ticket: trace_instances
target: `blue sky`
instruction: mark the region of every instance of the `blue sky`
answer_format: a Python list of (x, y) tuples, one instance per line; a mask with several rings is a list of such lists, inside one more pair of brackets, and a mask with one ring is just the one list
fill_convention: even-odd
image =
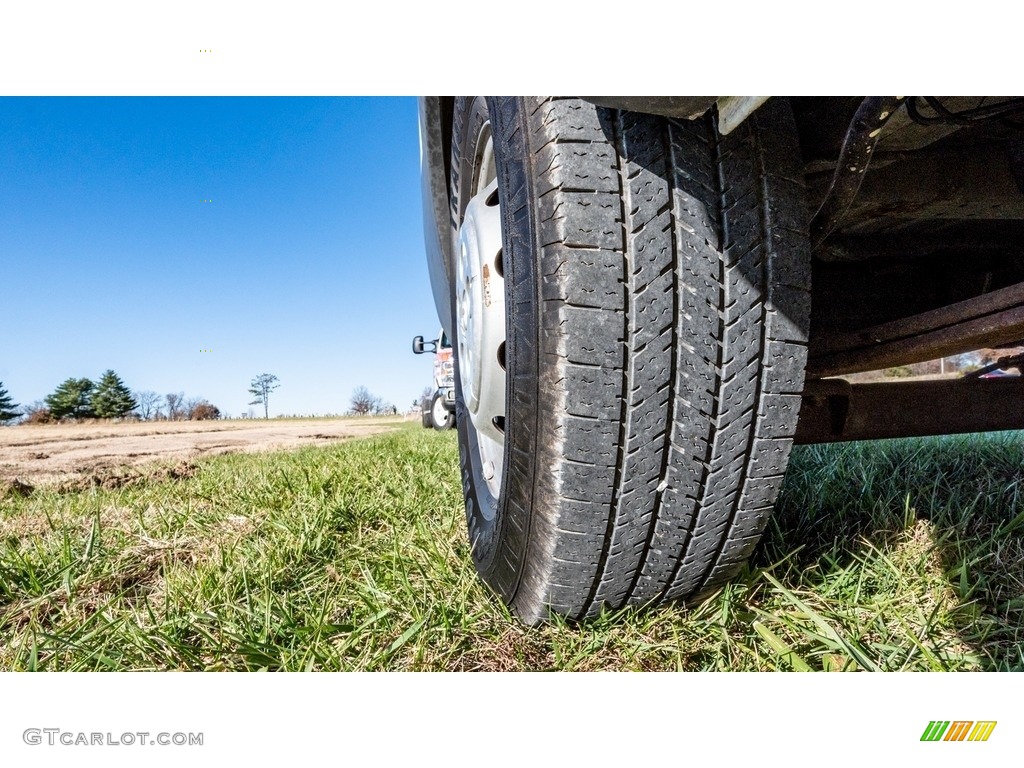
[(265, 371), (279, 376), (281, 386), (270, 397), (270, 414), (343, 413), (354, 388), (361, 385), (404, 409), (431, 381), (431, 356), (412, 356), (409, 339), (418, 333), (433, 338), (437, 325), (423, 253), (416, 101), (410, 98), (4, 98), (0, 99), (0, 330), (0, 379), (17, 403), (40, 400), (68, 376), (96, 378), (110, 367), (133, 389), (201, 396), (234, 416), (248, 409), (250, 379)]

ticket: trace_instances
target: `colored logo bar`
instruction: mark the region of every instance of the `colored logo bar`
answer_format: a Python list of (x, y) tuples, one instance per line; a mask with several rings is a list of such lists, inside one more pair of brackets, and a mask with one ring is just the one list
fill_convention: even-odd
[(930, 721), (921, 737), (920, 741), (987, 741), (998, 721)]

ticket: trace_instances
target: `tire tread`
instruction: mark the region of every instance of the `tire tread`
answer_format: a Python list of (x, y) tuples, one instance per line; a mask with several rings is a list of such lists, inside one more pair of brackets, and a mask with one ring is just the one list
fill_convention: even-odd
[(629, 605), (700, 598), (730, 578), (748, 557), (766, 525), (783, 478), (799, 411), (809, 314), (810, 258), (798, 143), (787, 103), (772, 99), (728, 137), (719, 136), (713, 116), (692, 122), (599, 108), (575, 99), (492, 99), (497, 155), (514, 156), (513, 142), (527, 151), (523, 168), (510, 176), (514, 193), (502, 201), (507, 222), (517, 220), (533, 200), (535, 242), (509, 245), (535, 249), (535, 263), (511, 275), (513, 303), (521, 312), (536, 311), (539, 347), (533, 432), (536, 456), (521, 450), (522, 469), (536, 473), (531, 513), (517, 506), (517, 525), (529, 519), (525, 553), (501, 573), (482, 573), (526, 622), (543, 621), (551, 610), (577, 620)]

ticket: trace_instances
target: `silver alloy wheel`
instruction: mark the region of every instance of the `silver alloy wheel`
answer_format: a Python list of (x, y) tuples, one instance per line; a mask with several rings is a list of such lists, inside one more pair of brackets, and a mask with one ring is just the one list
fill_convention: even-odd
[(449, 411), (445, 408), (443, 398), (437, 396), (432, 403), (432, 418), (434, 426), (441, 426), (445, 424), (449, 416)]
[(471, 194), (458, 235), (456, 278), (456, 315), (460, 385), (476, 439), (480, 474), (494, 500), (498, 500), (501, 489), (504, 451), (505, 389), (504, 347), (505, 339), (505, 291), (502, 262), (501, 223), (493, 149), (489, 123), (485, 123), (478, 138)]

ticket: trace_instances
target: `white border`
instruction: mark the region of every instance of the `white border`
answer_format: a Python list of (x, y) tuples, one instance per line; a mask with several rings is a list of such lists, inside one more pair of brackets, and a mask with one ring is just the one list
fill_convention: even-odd
[[(118, 675), (8, 675), (3, 678), (4, 697), (0, 705), (0, 756), (10, 765), (294, 765), (307, 758), (343, 765), (544, 766), (605, 766), (682, 765), (697, 763), (801, 766), (810, 764), (959, 766), (1018, 762), (1024, 748), (1018, 707), (1009, 704), (1020, 685), (1016, 676), (969, 674), (770, 674), (766, 673), (642, 674), (494, 674), (200, 675), (135, 673)], [(27, 746), (21, 737), (25, 729), (50, 727), (72, 732), (203, 732), (203, 747)], [(919, 738), (933, 719), (996, 720), (998, 724), (988, 742), (924, 743)]]
[(642, 95), (732, 93), (816, 94), (876, 91), (974, 93), (984, 90), (1013, 92), (1019, 64), (1017, 28), (993, 0), (976, 0), (968, 6), (935, 0), (931, 3), (867, 0), (854, 4), (826, 4), (804, 0), (681, 2), (580, 3), (563, 0), (445, 0), (435, 3), (383, 1), (350, 3), (190, 0), (146, 2), (135, 0), (38, 0), (6, 5), (0, 13), (0, 95), (400, 95), (470, 91), (506, 93), (545, 92)]
[[(397, 95), (477, 90), (504, 93), (544, 91), (637, 94), (701, 93), (1000, 92), (1017, 92), (1017, 28), (995, 4), (865, 2), (826, 10), (822, 4), (784, 0), (768, 3), (632, 3), (619, 6), (522, 0), (502, 4), (457, 0), (442, 4), (266, 2), (72, 2), (39, 0), (0, 11), (0, 95)], [(347, 764), (417, 762), (463, 765), (640, 765), (658, 760), (674, 766), (700, 760), (726, 765), (743, 758), (764, 765), (797, 765), (815, 762), (950, 765), (1017, 757), (1022, 753), (1016, 678), (1009, 675), (392, 675), (58, 675), (4, 675), (0, 710), (0, 755), (43, 765), (177, 765), (294, 763), (305, 757)], [(201, 730), (208, 740), (199, 750), (26, 746), (20, 735), (28, 727), (59, 727), (71, 730)], [(985, 743), (920, 743), (925, 724), (935, 718), (998, 720), (992, 739)]]

